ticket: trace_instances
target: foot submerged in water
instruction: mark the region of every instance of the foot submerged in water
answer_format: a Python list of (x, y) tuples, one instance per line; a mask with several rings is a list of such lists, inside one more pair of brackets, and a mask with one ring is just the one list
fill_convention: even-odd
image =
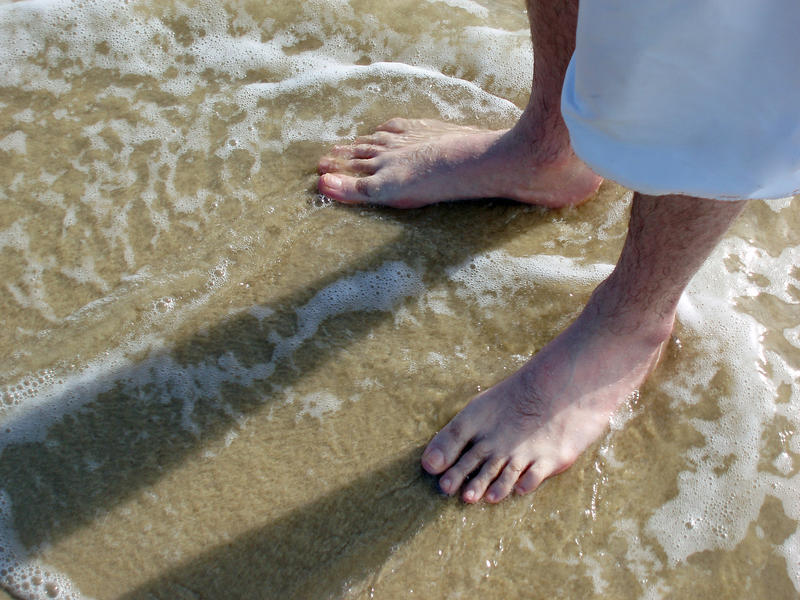
[(655, 366), (671, 329), (671, 320), (657, 332), (619, 334), (602, 319), (584, 311), (577, 321), (551, 342), (512, 376), (477, 396), (433, 438), (423, 453), (422, 466), (429, 474), (440, 475), (439, 488), (450, 496), (462, 489), (462, 499), (471, 504), (483, 499), (491, 503), (499, 502), (513, 491), (521, 495), (533, 491), (547, 478), (566, 470), (605, 430), (614, 411), (640, 385)]
[(414, 208), (444, 201), (486, 198), (502, 198), (554, 208), (580, 204), (588, 199), (598, 188), (602, 179), (582, 163), (568, 147), (562, 150), (540, 149), (530, 135), (524, 134), (517, 129), (494, 131), (455, 125), (433, 120), (392, 119), (377, 128), (373, 134), (357, 138), (353, 144), (335, 147), (319, 161), (319, 192), (341, 203), (384, 205), (397, 208)]

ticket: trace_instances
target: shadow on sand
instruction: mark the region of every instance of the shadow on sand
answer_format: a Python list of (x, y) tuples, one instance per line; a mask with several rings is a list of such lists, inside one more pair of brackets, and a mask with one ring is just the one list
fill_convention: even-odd
[[(14, 526), (24, 546), (32, 548), (44, 543), (54, 542), (96, 519), (138, 490), (156, 482), (170, 470), (203, 451), (210, 441), (223, 437), (242, 415), (250, 414), (274, 400), (276, 390), (291, 385), (326, 364), (384, 320), (393, 317), (390, 311), (337, 313), (263, 378), (244, 382), (231, 375), (211, 394), (195, 393), (191, 399), (193, 431), (185, 427), (187, 399), (187, 373), (200, 373), (209, 365), (219, 365), (221, 357), (233, 355), (240, 365), (266, 364), (274, 360), (275, 344), (269, 341), (271, 331), (289, 337), (298, 331), (297, 310), (326, 287), (353, 273), (374, 270), (389, 261), (410, 260), (428, 286), (445, 280), (447, 269), (550, 220), (543, 211), (502, 203), (435, 207), (411, 213), (386, 211), (386, 216), (404, 224), (400, 235), (390, 242), (354, 259), (299, 291), (279, 298), (265, 307), (270, 315), (260, 321), (246, 313), (227, 319), (130, 369), (106, 375), (108, 381), (96, 382), (101, 391), (78, 402), (81, 407), (53, 423), (41, 441), (6, 442), (0, 457), (0, 479), (14, 509)], [(417, 528), (431, 509), (427, 501), (401, 502), (404, 492), (376, 485), (385, 476), (378, 473), (354, 484), (352, 488), (269, 527), (268, 531), (257, 531), (233, 544), (235, 552), (247, 554), (249, 548), (268, 557), (263, 563), (286, 560), (298, 574), (315, 564), (341, 564), (349, 559), (337, 540), (351, 539), (352, 526), (371, 538), (377, 530), (387, 549), (401, 530)], [(185, 569), (213, 569), (221, 582), (227, 581), (226, 569), (249, 569), (248, 563), (225, 558), (229, 549), (212, 551)], [(292, 539), (293, 532), (328, 531), (320, 556), (292, 558)], [(371, 520), (370, 503), (386, 501), (399, 507), (396, 522), (374, 524)], [(406, 457), (390, 469), (400, 469), (414, 490), (421, 475), (416, 459)], [(6, 432), (26, 428), (40, 416), (35, 411), (6, 423)], [(337, 508), (343, 501), (360, 508), (342, 513), (356, 519), (359, 523), (336, 523)], [(364, 539), (365, 547), (353, 564), (367, 564), (375, 549)], [(272, 581), (267, 588), (300, 593), (290, 582)], [(444, 245), (430, 242), (443, 238), (452, 242)]]
[(122, 596), (123, 600), (148, 599), (272, 599), (340, 597), (349, 587), (362, 585), (371, 574), (375, 574), (397, 548), (420, 531), (443, 507), (442, 499), (432, 492), (434, 479), (422, 474), (418, 463), (420, 448), (365, 476), (257, 530), (252, 530), (231, 542), (218, 546)]

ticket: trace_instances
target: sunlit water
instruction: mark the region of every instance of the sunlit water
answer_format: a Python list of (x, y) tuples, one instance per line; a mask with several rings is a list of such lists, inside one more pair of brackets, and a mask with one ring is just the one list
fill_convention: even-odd
[(24, 2), (0, 6), (0, 357), (0, 585), (19, 598), (697, 598), (795, 598), (800, 591), (800, 309), (800, 198), (751, 203), (682, 299), (676, 329), (661, 367), (615, 417), (610, 431), (571, 468), (530, 496), (471, 507), (441, 496), (417, 464), (422, 447), (469, 397), (509, 374), (568, 324), (614, 263), (624, 237), (630, 193), (607, 183), (593, 201), (575, 210), (548, 211), (495, 201), (455, 204), (408, 212), (335, 206), (315, 195), (315, 159), (332, 144), (365, 132), (391, 116), (421, 116), (494, 127), (511, 125), (526, 102), (532, 60), (525, 12), (512, 0), (323, 0), (300, 2), (101, 2)]

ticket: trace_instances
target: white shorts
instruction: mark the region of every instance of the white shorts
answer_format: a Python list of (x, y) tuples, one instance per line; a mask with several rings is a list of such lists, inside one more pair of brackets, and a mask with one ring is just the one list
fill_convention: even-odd
[(719, 199), (778, 198), (800, 193), (800, 0), (580, 0), (576, 48), (567, 72), (562, 95), (562, 110), (576, 154), (597, 173), (634, 190), (651, 195), (680, 194)]

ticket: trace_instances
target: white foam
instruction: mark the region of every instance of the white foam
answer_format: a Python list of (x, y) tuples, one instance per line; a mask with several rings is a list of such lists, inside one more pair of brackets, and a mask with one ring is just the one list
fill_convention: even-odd
[(535, 255), (524, 257), (512, 257), (500, 249), (476, 256), (457, 267), (448, 269), (447, 273), (451, 280), (461, 284), (457, 294), (475, 301), (480, 307), (488, 307), (504, 301), (510, 293), (517, 289), (529, 289), (538, 285), (560, 282), (583, 286), (597, 285), (610, 274), (614, 266), (607, 264), (583, 264), (574, 259), (555, 255)]
[(786, 198), (762, 200), (770, 209), (777, 213), (778, 213), (787, 208), (792, 204), (793, 198), (791, 197), (786, 197)]
[(304, 415), (307, 415), (317, 419), (320, 419), (327, 414), (338, 410), (341, 406), (342, 402), (339, 398), (327, 391), (319, 391), (304, 395), (300, 400), (302, 407), (298, 413), (297, 417), (299, 418)]
[(800, 349), (800, 325), (793, 328), (787, 328), (783, 330), (783, 334), (785, 338), (790, 344), (799, 349)]
[(81, 257), (81, 262), (80, 266), (74, 267), (62, 267), (61, 272), (66, 276), (74, 280), (79, 283), (89, 284), (93, 284), (105, 293), (110, 292), (110, 285), (96, 272), (94, 257), (87, 255)]
[(455, 316), (455, 313), (448, 303), (448, 294), (446, 290), (431, 290), (420, 298), (420, 308), (430, 310), (435, 314), (440, 315)]
[(427, 364), (433, 365), (437, 366), (442, 369), (446, 369), (448, 364), (448, 358), (440, 353), (434, 352), (428, 352), (426, 360)]
[(247, 310), (251, 315), (257, 319), (260, 323), (266, 318), (274, 314), (275, 312), (274, 310), (268, 307), (254, 306)]
[[(444, 94), (453, 95), (457, 90), (475, 99), (470, 107), (483, 113), (491, 112), (511, 121), (519, 116), (520, 110), (510, 102), (488, 93), (472, 82), (448, 76), (424, 66), (415, 66), (397, 62), (376, 62), (365, 66), (339, 63), (327, 57), (319, 57), (311, 69), (302, 71), (296, 75), (278, 82), (256, 83), (248, 84), (237, 96), (242, 109), (251, 109), (258, 100), (275, 98), (285, 95), (321, 94), (324, 87), (338, 88), (343, 94), (351, 96), (355, 103), (348, 113), (299, 119), (290, 107), (287, 111), (283, 123), (281, 139), (285, 148), (289, 143), (306, 140), (321, 140), (331, 142), (340, 139), (341, 131), (348, 131), (354, 136), (357, 116), (367, 110), (374, 100), (369, 94), (364, 94), (352, 86), (361, 82), (365, 86), (372, 80), (388, 80), (399, 77), (415, 86), (425, 86), (427, 98), (435, 103), (443, 117), (455, 120), (464, 119), (466, 114), (463, 108), (444, 99)], [(396, 96), (398, 102), (403, 102), (406, 90), (391, 91), (387, 88), (382, 95)]]
[[(767, 331), (766, 327), (750, 315), (739, 312), (735, 307), (737, 298), (751, 296), (765, 291), (752, 283), (748, 275), (757, 272), (768, 279), (766, 291), (786, 303), (798, 304), (789, 292), (789, 284), (799, 285), (791, 274), (800, 257), (800, 248), (788, 247), (777, 258), (751, 247), (741, 239), (731, 238), (722, 243), (690, 285), (679, 306), (678, 317), (684, 326), (693, 330), (700, 346), (695, 368), (672, 374), (662, 388), (674, 398), (674, 406), (697, 403), (702, 399), (698, 391), (706, 388), (721, 367), (729, 378), (730, 393), (719, 399), (720, 416), (714, 420), (692, 419), (690, 424), (705, 437), (705, 445), (691, 449), (686, 456), (692, 467), (680, 473), (678, 480), (678, 495), (657, 510), (648, 523), (647, 530), (656, 537), (666, 553), (671, 566), (697, 552), (716, 549), (733, 549), (740, 543), (768, 495), (780, 500), (787, 518), (800, 520), (800, 475), (789, 477), (789, 460), (779, 459), (777, 466), (784, 476), (758, 471), (762, 434), (778, 413), (787, 418), (795, 428), (800, 428), (800, 392), (797, 385), (800, 374), (782, 356), (765, 348), (762, 342)], [(795, 553), (785, 544), (778, 549), (784, 554), (790, 577), (800, 592), (800, 574)], [(721, 267), (728, 256), (737, 256), (746, 267), (741, 271), (727, 274)], [(788, 404), (776, 404), (777, 389), (783, 382), (792, 387)]]
[(459, 34), (465, 37), (470, 51), (468, 59), (474, 62), (479, 74), (476, 83), (482, 87), (490, 87), (501, 93), (511, 94), (529, 88), (534, 59), (531, 49), (529, 30), (510, 32), (480, 25), (467, 27)]
[[(116, 348), (110, 348), (102, 356), (83, 365), (73, 365), (73, 372), (56, 379), (48, 376), (35, 391), (22, 397), (15, 390), (18, 384), (12, 383), (3, 390), (3, 397), (8, 399), (0, 409), (0, 423), (9, 430), (0, 438), (0, 453), (9, 444), (43, 440), (50, 426), (65, 415), (78, 410), (100, 394), (109, 391), (118, 381), (121, 373), (126, 373), (132, 388), (147, 380), (150, 374), (174, 371), (180, 380), (183, 372), (180, 366), (161, 356), (163, 342), (160, 336), (141, 331), (170, 329), (197, 310), (202, 309), (221, 286), (228, 282), (227, 261), (223, 260), (207, 273), (205, 292), (181, 306), (181, 310), (175, 311), (175, 300), (169, 296), (153, 301), (151, 309), (145, 317), (143, 329), (124, 338)], [(114, 302), (117, 298), (116, 291), (105, 297), (96, 300), (67, 316), (65, 320), (80, 320), (97, 308)], [(138, 364), (131, 357), (141, 355), (149, 350), (153, 357)], [(127, 278), (131, 282), (150, 278), (144, 271)], [(169, 386), (168, 376), (166, 381), (161, 376), (161, 383)], [(193, 402), (195, 396), (189, 396), (184, 401)], [(211, 370), (208, 376), (212, 378), (218, 373)], [(168, 387), (164, 392), (168, 396)]]
[(321, 290), (304, 305), (297, 309), (298, 324), (296, 332), (292, 336), (284, 337), (273, 331), (268, 339), (276, 345), (273, 354), (273, 360), (280, 360), (294, 353), (299, 346), (314, 335), (323, 321), (335, 315), (347, 312), (390, 311), (403, 298), (420, 294), (424, 289), (421, 279), (418, 273), (400, 261), (388, 261), (375, 271), (369, 272), (359, 272), (352, 276), (338, 280)]
[(88, 597), (83, 595), (66, 576), (39, 561), (29, 557), (18, 540), (13, 527), (13, 513), (10, 497), (4, 489), (0, 489), (0, 560), (0, 585), (16, 596), (23, 597), (27, 600), (51, 600), (55, 598), (63, 598), (73, 600), (92, 600)]
[(19, 122), (30, 123), (34, 121), (35, 115), (34, 111), (29, 108), (23, 110), (16, 114), (12, 117), (15, 121)]
[(793, 469), (793, 459), (788, 453), (784, 451), (779, 454), (773, 462), (773, 466), (781, 473), (786, 476), (790, 474)]
[(24, 218), (16, 221), (8, 228), (0, 232), (0, 250), (7, 247), (19, 251), (25, 251), (30, 243), (30, 239), (25, 229), (28, 219)]
[(663, 566), (656, 553), (653, 549), (645, 545), (639, 533), (639, 526), (633, 519), (622, 518), (614, 524), (615, 536), (623, 539), (626, 545), (625, 567), (631, 571), (639, 582), (647, 581), (651, 574), (659, 572)]
[(436, 1), (442, 2), (448, 6), (462, 9), (474, 15), (484, 19), (489, 16), (489, 10), (485, 7), (472, 0), (433, 0)]
[(21, 131), (15, 131), (0, 139), (0, 151), (13, 152), (22, 155), (26, 154), (27, 150), (27, 135)]
[(800, 573), (800, 530), (795, 530), (795, 532), (786, 538), (779, 548), (779, 552), (786, 558), (787, 570), (791, 576), (796, 589), (800, 590), (800, 585), (798, 581)]
[[(374, 106), (375, 93), (400, 105), (412, 94), (429, 97), (443, 117), (460, 121), (475, 114), (492, 115), (510, 122), (521, 113), (516, 106), (476, 85), (491, 81), (493, 89), (509, 89), (519, 85), (509, 62), (530, 61), (529, 43), (519, 43), (521, 34), (483, 27), (467, 28), (469, 56), (479, 72), (473, 81), (440, 72), (453, 61), (449, 39), (422, 31), (418, 37), (398, 33), (375, 18), (359, 32), (342, 23), (359, 17), (346, 1), (336, 5), (342, 25), (319, 17), (330, 12), (331, 2), (310, 2), (303, 5), (303, 18), (287, 26), (268, 21), (258, 23), (242, 9), (236, 11), (237, 33), (232, 33), (227, 8), (210, 1), (187, 7), (175, 6), (173, 18), (186, 17), (191, 36), (180, 42), (171, 29), (153, 13), (148, 15), (131, 4), (89, 0), (79, 3), (54, 0), (12, 4), (0, 10), (0, 75), (6, 85), (61, 94), (69, 90), (75, 78), (92, 69), (108, 69), (110, 85), (98, 94), (98, 99), (124, 99), (137, 119), (99, 119), (83, 127), (81, 134), (96, 152), (89, 165), (80, 155), (72, 157), (70, 167), (87, 178), (81, 198), (67, 199), (48, 193), (37, 199), (64, 208), (64, 232), (71, 237), (79, 236), (76, 205), (90, 207), (101, 227), (92, 234), (104, 236), (111, 250), (121, 250), (128, 271), (141, 269), (137, 244), (156, 246), (159, 237), (177, 221), (199, 232), (221, 197), (218, 191), (200, 187), (186, 191), (177, 184), (182, 162), (193, 152), (229, 160), (235, 151), (245, 150), (252, 156), (251, 177), (262, 171), (267, 153), (281, 154), (291, 144), (304, 141), (335, 142), (357, 133), (364, 115)], [(10, 281), (6, 287), (19, 305), (35, 309), (51, 323), (58, 320), (41, 279), (53, 257), (43, 257), (25, 248), (25, 281)], [(208, 90), (192, 112), (180, 103), (163, 106), (140, 98), (136, 88), (125, 86), (118, 77), (128, 75), (155, 77), (162, 89), (183, 97), (204, 88)], [(134, 241), (128, 207), (121, 208), (109, 190), (144, 183), (140, 196), (154, 231), (151, 240)], [(334, 89), (343, 109), (323, 116), (296, 109), (297, 102), (281, 104), (281, 116), (263, 105), (264, 100), (318, 96)], [(57, 266), (61, 273), (106, 292), (115, 282), (103, 279), (78, 257), (75, 264)], [(231, 125), (226, 138), (219, 143), (209, 134), (218, 116), (217, 105), (238, 104), (245, 118)], [(259, 199), (244, 181), (236, 180), (225, 162), (218, 177), (233, 188), (225, 195), (251, 203)], [(156, 142), (157, 146), (147, 163), (148, 176), (143, 179), (131, 161), (139, 145)], [(0, 140), (0, 150), (24, 154), (29, 144), (26, 134), (18, 130)], [(369, 53), (371, 64), (357, 65), (365, 50), (353, 41), (365, 36), (380, 40)], [(235, 84), (215, 90), (208, 89), (208, 71), (229, 76)], [(485, 59), (491, 52), (472, 51), (472, 43), (488, 44), (505, 57), (512, 53), (515, 61)], [(266, 73), (267, 82), (241, 86), (235, 81), (253, 71)], [(320, 47), (292, 54), (286, 50), (305, 38), (319, 40)], [(28, 123), (46, 117), (29, 108), (14, 115), (17, 122)], [(452, 0), (476, 15), (486, 11), (471, 0)], [(63, 107), (55, 106), (52, 118), (80, 121)], [(265, 124), (280, 126), (280, 136), (264, 137)], [(172, 115), (177, 111), (189, 124), (177, 129)], [(108, 136), (120, 141), (122, 148), (109, 147)], [(20, 172), (9, 189), (24, 181)], [(40, 173), (42, 181), (60, 174)]]

